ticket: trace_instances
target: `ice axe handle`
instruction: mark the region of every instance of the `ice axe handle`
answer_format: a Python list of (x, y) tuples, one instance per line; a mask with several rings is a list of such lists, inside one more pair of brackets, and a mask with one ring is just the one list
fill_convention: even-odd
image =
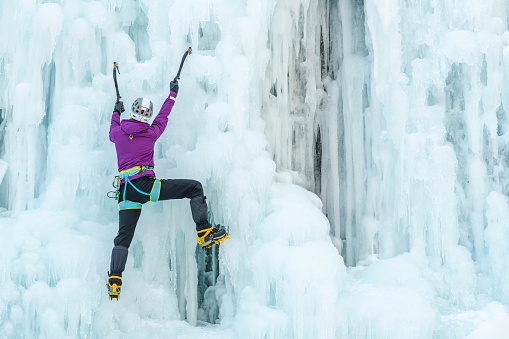
[(121, 97), (119, 93), (117, 79), (116, 74), (117, 70), (120, 75), (118, 63), (114, 62), (113, 75), (114, 82), (117, 96), (117, 100), (116, 103), (119, 103)]
[(180, 74), (185, 60), (188, 55), (192, 53), (192, 49), (190, 46), (187, 51), (184, 54), (182, 58), (178, 72), (176, 76), (173, 81), (174, 82), (175, 82), (180, 79)]

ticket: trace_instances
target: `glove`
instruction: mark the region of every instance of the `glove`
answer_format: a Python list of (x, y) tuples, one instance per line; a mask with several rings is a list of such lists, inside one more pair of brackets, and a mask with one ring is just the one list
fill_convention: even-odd
[(121, 114), (121, 113), (125, 111), (123, 102), (122, 101), (118, 101), (120, 102), (115, 103), (115, 106), (113, 112), (117, 112), (120, 116)]
[(174, 93), (178, 94), (179, 87), (178, 85), (178, 81), (174, 80), (175, 81), (170, 82), (170, 92), (176, 92)]

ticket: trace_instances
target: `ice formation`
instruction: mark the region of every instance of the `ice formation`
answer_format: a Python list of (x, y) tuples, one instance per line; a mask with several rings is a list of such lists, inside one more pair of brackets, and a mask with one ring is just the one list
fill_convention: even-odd
[[(509, 337), (509, 122), (505, 115), (509, 105), (509, 4), (504, 0), (317, 0), (175, 1), (137, 0), (65, 1), (26, 0), (0, 2), (0, 216), (0, 338), (176, 338), (451, 338), (502, 338)], [(112, 244), (118, 226), (116, 203), (105, 196), (117, 171), (114, 147), (107, 138), (115, 94), (112, 77), (113, 62), (120, 64), (119, 89), (127, 108), (140, 94), (153, 100), (157, 113), (175, 76), (182, 54), (190, 46), (194, 49), (181, 74), (179, 95), (166, 131), (156, 145), (156, 174), (161, 178), (191, 178), (202, 182), (215, 222), (226, 225), (232, 237), (212, 251), (199, 250), (187, 200), (145, 204), (131, 248), (120, 301), (107, 300), (105, 284)]]

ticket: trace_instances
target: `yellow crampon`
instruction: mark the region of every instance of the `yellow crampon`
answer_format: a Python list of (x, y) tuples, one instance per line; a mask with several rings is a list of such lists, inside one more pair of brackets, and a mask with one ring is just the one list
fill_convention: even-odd
[(225, 233), (224, 235), (217, 239), (214, 239), (213, 236), (207, 239), (206, 239), (209, 234), (214, 230), (211, 226), (210, 228), (204, 229), (197, 232), (199, 234), (205, 232), (204, 236), (197, 237), (197, 241), (202, 247), (203, 248), (208, 248), (216, 244), (218, 244), (229, 238), (229, 234)]
[(228, 233), (224, 233), (226, 234), (222, 237), (218, 239), (216, 239), (207, 246), (204, 248), (208, 248), (214, 245), (221, 243), (226, 239), (229, 239), (229, 235)]
[(108, 289), (108, 291), (110, 300), (116, 299), (117, 301), (119, 298), (119, 297), (121, 289), (121, 284), (120, 286), (115, 283), (112, 284), (112, 286), (109, 282), (110, 277), (111, 278), (122, 279), (121, 277), (117, 276), (110, 276), (108, 280), (108, 285), (107, 283)]
[(199, 234), (204, 232), (206, 233), (202, 236), (201, 237), (197, 237), (197, 242), (203, 247), (209, 246), (212, 241), (210, 240), (205, 240), (206, 237), (212, 232), (213, 228), (212, 227), (205, 229), (196, 232)]

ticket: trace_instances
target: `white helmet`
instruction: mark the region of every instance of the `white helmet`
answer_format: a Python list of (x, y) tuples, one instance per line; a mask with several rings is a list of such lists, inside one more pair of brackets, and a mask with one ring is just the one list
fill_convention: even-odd
[(149, 99), (140, 97), (140, 98), (136, 99), (132, 105), (132, 107), (131, 118), (145, 123), (148, 123), (153, 113), (153, 105), (151, 101)]

